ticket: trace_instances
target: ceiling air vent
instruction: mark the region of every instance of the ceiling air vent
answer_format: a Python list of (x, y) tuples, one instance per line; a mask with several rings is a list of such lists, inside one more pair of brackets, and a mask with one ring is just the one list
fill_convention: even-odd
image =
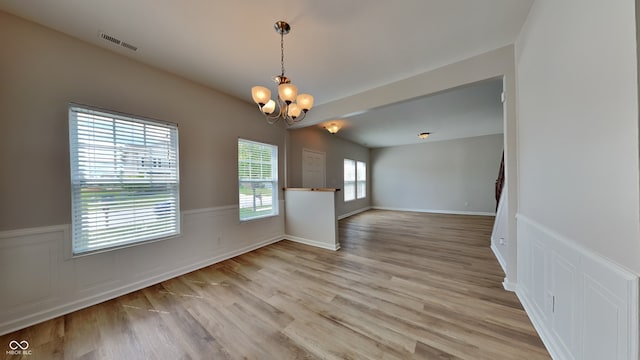
[(135, 46), (129, 43), (123, 41), (111, 35), (107, 34), (103, 32), (99, 32), (99, 38), (103, 40), (107, 41), (118, 46), (121, 46), (125, 48), (133, 51), (137, 51), (138, 47)]
[(137, 51), (138, 48), (137, 47), (126, 42), (121, 42), (121, 46), (122, 46), (133, 51)]

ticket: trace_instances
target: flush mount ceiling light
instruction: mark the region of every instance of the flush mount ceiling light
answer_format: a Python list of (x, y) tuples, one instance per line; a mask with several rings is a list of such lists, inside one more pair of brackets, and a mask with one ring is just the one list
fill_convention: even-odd
[(421, 139), (427, 139), (429, 137), (430, 133), (428, 132), (421, 132), (423, 133), (419, 133), (418, 137)]
[(324, 127), (329, 133), (333, 134), (337, 133), (340, 129), (340, 127), (339, 125), (335, 123), (331, 123), (330, 125)]
[(278, 85), (278, 94), (275, 101), (271, 99), (271, 92), (268, 88), (261, 86), (256, 86), (252, 87), (252, 98), (266, 118), (269, 123), (273, 124), (283, 119), (289, 126), (304, 119), (308, 111), (312, 108), (314, 99), (310, 94), (298, 94), (298, 90), (296, 86), (292, 84), (290, 79), (285, 76), (284, 59), (284, 36), (290, 32), (291, 28), (289, 24), (284, 21), (279, 21), (274, 24), (275, 31), (280, 35), (281, 39), (280, 43), (281, 47), (281, 74), (273, 77), (273, 79)]

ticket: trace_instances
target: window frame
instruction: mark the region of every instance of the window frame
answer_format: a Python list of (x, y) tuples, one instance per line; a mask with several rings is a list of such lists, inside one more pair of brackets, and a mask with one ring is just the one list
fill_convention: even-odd
[[(351, 159), (345, 158), (343, 161), (343, 185), (344, 189), (343, 194), (343, 198), (344, 202), (356, 201), (357, 187), (356, 189), (357, 184), (356, 182), (357, 178), (356, 169), (356, 161)], [(349, 190), (353, 186), (353, 193)], [(351, 179), (351, 174), (353, 175), (353, 179)]]
[[(349, 202), (359, 200), (366, 199), (367, 195), (367, 166), (365, 161), (354, 160), (348, 158), (344, 158), (343, 163), (343, 202)], [(364, 184), (364, 191), (360, 197), (358, 190), (361, 184)], [(358, 168), (361, 163), (364, 167), (364, 172), (359, 172)], [(353, 193), (347, 189), (352, 186), (353, 188)], [(346, 177), (350, 175), (353, 174), (353, 179)], [(363, 173), (364, 178), (360, 178), (360, 173)], [(352, 171), (347, 172), (348, 166)]]
[[(356, 200), (365, 199), (367, 194), (367, 166), (366, 162), (362, 161), (356, 161)], [(359, 196), (359, 192), (358, 191), (360, 188), (361, 183), (362, 184), (364, 185), (364, 191), (362, 195), (363, 196)], [(359, 171), (359, 166), (361, 163), (364, 167), (364, 171)], [(362, 180), (360, 177), (361, 173), (363, 176)]]
[[(238, 197), (238, 218), (241, 223), (280, 216), (279, 201), (279, 192), (278, 190), (279, 178), (278, 174), (279, 170), (279, 147), (274, 144), (238, 137), (237, 147), (238, 151), (237, 156), (237, 173)], [(271, 153), (269, 165), (271, 174), (270, 178), (262, 177), (259, 179), (253, 179), (241, 176), (242, 168), (240, 150), (241, 144), (258, 146), (264, 149), (269, 149)], [(269, 183), (271, 190), (271, 196), (270, 203), (266, 202), (267, 205), (271, 205), (271, 212), (249, 216), (243, 216), (243, 209), (247, 208), (242, 205), (247, 202), (242, 200), (242, 196), (254, 196), (251, 203), (254, 208), (253, 212), (259, 212), (264, 210), (256, 210), (256, 199), (255, 194), (256, 188), (253, 186), (253, 195), (249, 195), (243, 194), (243, 184), (248, 182), (253, 183)], [(261, 195), (260, 200), (260, 207), (269, 208), (265, 204), (265, 200)], [(251, 169), (251, 162), (248, 167)]]
[[(110, 251), (178, 237), (181, 233), (179, 143), (178, 124), (76, 103), (68, 103), (71, 210), (70, 244), (67, 255), (72, 258)], [(113, 197), (127, 197), (126, 192), (132, 192), (137, 195), (130, 198), (139, 201), (124, 210), (124, 220), (121, 224), (138, 224), (135, 230), (121, 230), (125, 235), (118, 240), (118, 235), (113, 234), (119, 225), (112, 225), (111, 230), (105, 230), (110, 226), (105, 224), (93, 225), (87, 219), (98, 215), (95, 209), (89, 209), (87, 197), (91, 196), (97, 201), (93, 204), (104, 204), (107, 197), (111, 197), (111, 206), (123, 205), (112, 201)], [(106, 140), (94, 129), (89, 132), (87, 119), (99, 120), (104, 124), (112, 123), (111, 142)], [(113, 151), (112, 160), (100, 176), (95, 155), (101, 151)], [(150, 135), (156, 129), (166, 131), (168, 145), (148, 146), (147, 141), (159, 141), (157, 135)], [(142, 136), (115, 131), (117, 126), (133, 128), (141, 126), (144, 130)], [(137, 175), (132, 177), (130, 172), (124, 175), (125, 171), (115, 169), (128, 166), (127, 161), (135, 163)], [(152, 194), (161, 196), (165, 201), (156, 203), (141, 199)], [(130, 135), (130, 148), (122, 138), (124, 134)], [(89, 193), (97, 190), (111, 193), (108, 195), (98, 195)], [(145, 155), (129, 155), (143, 148)], [(101, 243), (96, 239), (101, 235), (109, 238)], [(164, 171), (158, 169), (164, 160), (167, 165)], [(161, 230), (149, 231), (149, 227), (155, 226)], [(144, 164), (150, 155), (151, 166)], [(95, 161), (90, 161), (91, 156), (87, 155), (91, 150)], [(145, 146), (134, 142), (143, 139)], [(122, 160), (126, 156), (132, 156), (133, 160)], [(141, 216), (139, 212), (145, 212), (146, 218)], [(91, 235), (90, 227), (97, 234)], [(99, 150), (100, 146), (105, 146), (105, 150)], [(99, 141), (103, 141), (101, 145), (94, 144)], [(162, 151), (162, 155), (156, 155), (158, 151)], [(156, 192), (159, 188), (166, 191)]]

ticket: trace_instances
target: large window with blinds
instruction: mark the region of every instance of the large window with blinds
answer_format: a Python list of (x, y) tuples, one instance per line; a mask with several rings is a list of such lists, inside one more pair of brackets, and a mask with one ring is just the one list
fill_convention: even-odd
[(239, 217), (241, 221), (245, 221), (260, 218), (278, 215), (278, 201), (277, 197), (278, 191), (278, 165), (278, 146), (242, 139), (238, 139), (238, 170), (239, 192)]
[(178, 143), (178, 125), (79, 105), (71, 104), (69, 108), (70, 157), (72, 197), (72, 249), (74, 256), (174, 236), (180, 234)]
[(353, 201), (353, 200), (366, 198), (367, 185), (366, 174), (366, 163), (361, 161), (357, 161), (349, 159), (344, 159), (344, 201)]

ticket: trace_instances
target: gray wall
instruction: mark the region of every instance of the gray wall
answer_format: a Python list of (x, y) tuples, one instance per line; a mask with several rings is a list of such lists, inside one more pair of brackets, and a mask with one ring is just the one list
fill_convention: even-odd
[(518, 252), (518, 272), (517, 295), (554, 359), (638, 359), (638, 275), (640, 271), (640, 251), (638, 153), (638, 102), (635, 3), (629, 1), (572, 0), (535, 0), (516, 43), (516, 65), (517, 71), (519, 204), (517, 218)]
[[(128, 293), (282, 239), (284, 232), (284, 215), (242, 223), (238, 222), (237, 159), (237, 138), (242, 137), (279, 145), (280, 164), (283, 164), (286, 133), (282, 128), (268, 125), (255, 107), (237, 99), (8, 14), (0, 11), (0, 43), (4, 44), (0, 64), (0, 284), (13, 290), (0, 297), (0, 334), (8, 332)], [(70, 101), (173, 122), (179, 125), (182, 226), (180, 236), (120, 249), (73, 258), (70, 249), (70, 189), (67, 105)], [(282, 166), (279, 178), (285, 178)]]
[(371, 153), (373, 186), (373, 207), (418, 211), (437, 211), (457, 213), (495, 213), (494, 185), (498, 172), (503, 146), (503, 134), (492, 135), (395, 147), (373, 149)]
[[(105, 50), (0, 12), (0, 34), (4, 55), (0, 57), (0, 192), (0, 230), (70, 223), (70, 189), (67, 103), (72, 102), (178, 123), (179, 127), (181, 184), (181, 208), (185, 210), (237, 204), (237, 138), (242, 137), (280, 145), (280, 163), (283, 163), (285, 131), (281, 128), (268, 125), (254, 107), (237, 99)], [(285, 175), (280, 168), (280, 179)]]
[(517, 247), (516, 214), (518, 207), (518, 165), (517, 151), (516, 86), (514, 45), (508, 45), (501, 48), (434, 69), (409, 78), (358, 93), (348, 97), (315, 107), (310, 117), (318, 123), (335, 119), (366, 109), (371, 109), (435, 93), (460, 86), (498, 77), (503, 77), (504, 103), (503, 109), (504, 119), (504, 135), (505, 163), (508, 186), (507, 209), (507, 232), (509, 241), (505, 251), (506, 272), (505, 283), (517, 284)]
[(640, 273), (639, 181), (638, 174), (638, 102), (635, 4), (631, 1), (607, 2), (594, 1), (536, 1), (516, 45), (518, 88), (518, 157), (520, 184), (519, 215), (567, 239)]
[(302, 187), (302, 152), (304, 148), (326, 153), (326, 187), (343, 189), (343, 162), (345, 158), (367, 162), (368, 183), (367, 198), (345, 202), (342, 191), (337, 193), (336, 202), (336, 211), (338, 216), (368, 208), (371, 203), (371, 164), (369, 158), (369, 149), (336, 136), (317, 126), (311, 126), (306, 128), (289, 130), (288, 158), (287, 166), (288, 176), (288, 187)]

